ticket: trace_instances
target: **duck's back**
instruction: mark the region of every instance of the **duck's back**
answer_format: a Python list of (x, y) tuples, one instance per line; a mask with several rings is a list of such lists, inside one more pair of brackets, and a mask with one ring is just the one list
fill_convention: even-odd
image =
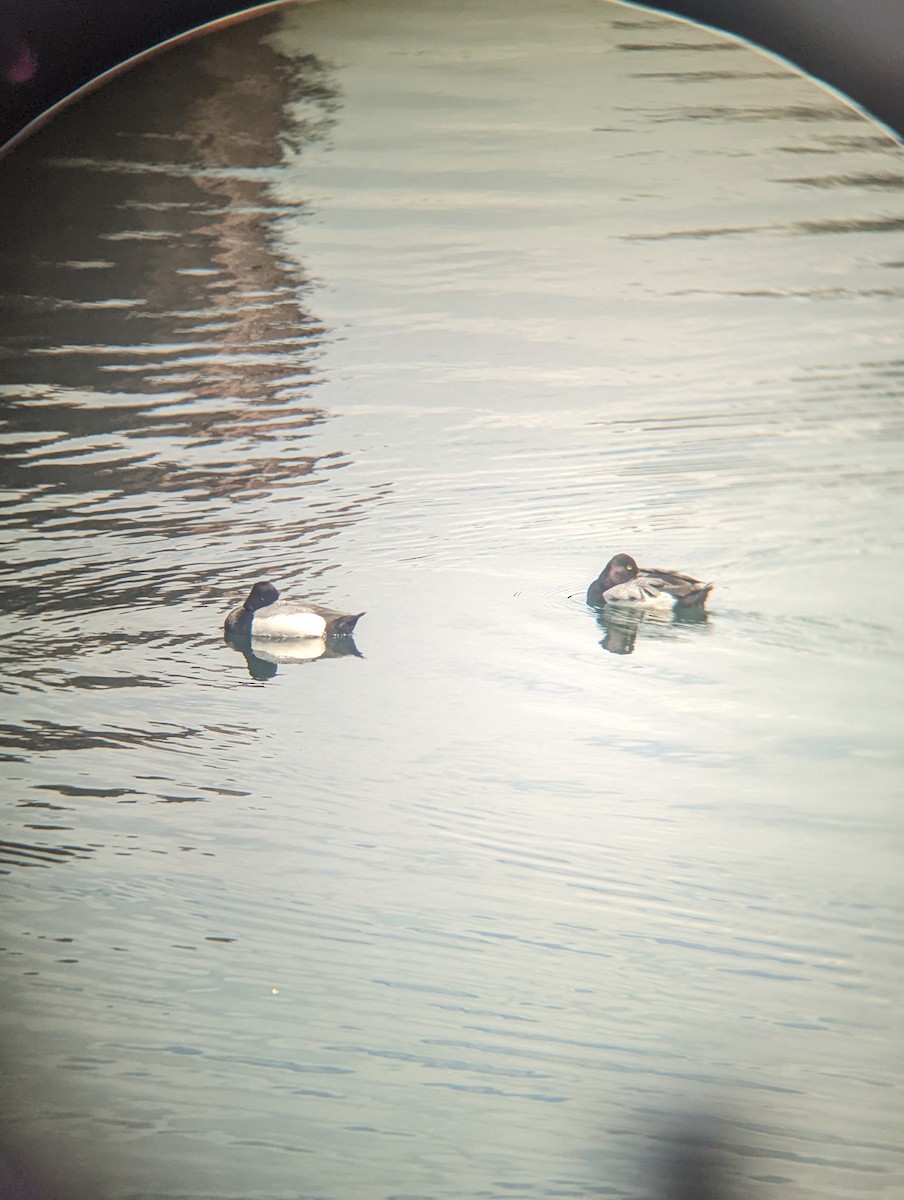
[(713, 582), (704, 583), (688, 575), (675, 571), (656, 568), (644, 568), (639, 582), (666, 593), (673, 598), (676, 608), (703, 608), (707, 598), (714, 586)]

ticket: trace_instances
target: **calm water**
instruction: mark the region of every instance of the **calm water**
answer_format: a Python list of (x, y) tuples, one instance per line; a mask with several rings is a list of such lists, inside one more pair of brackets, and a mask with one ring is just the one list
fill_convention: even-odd
[[(902, 822), (904, 165), (900, 148), (816, 85), (711, 34), (613, 5), (323, 0), (163, 56), (87, 100), (4, 163), (2, 393), (5, 460), (3, 983), (4, 1144), (57, 1194), (112, 1198), (650, 1197), (656, 1188), (652, 1163), (673, 1114), (703, 1107), (724, 1115), (728, 1170), (749, 1197), (899, 1197), (904, 1186)], [(221, 640), (221, 619), (259, 577), (291, 594), (363, 610), (357, 656), (242, 654)], [(618, 550), (718, 582), (706, 623), (599, 621), (582, 603), (586, 585)]]

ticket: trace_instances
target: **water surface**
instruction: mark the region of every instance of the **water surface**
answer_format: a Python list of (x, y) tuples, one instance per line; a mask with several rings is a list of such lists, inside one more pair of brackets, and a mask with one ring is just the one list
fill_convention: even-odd
[[(3, 383), (7, 584), (4, 594), (4, 1076), (8, 1083), (6, 1143), (38, 1177), (71, 1194), (118, 1197), (647, 1196), (668, 1116), (699, 1105), (725, 1114), (729, 1173), (755, 1197), (896, 1196), (902, 1185), (901, 613), (903, 168), (899, 147), (812, 82), (710, 33), (616, 6), (341, 4), (327, 0), (181, 48), (92, 97), (5, 162)], [(222, 617), (262, 577), (290, 594), (363, 610), (355, 655), (238, 651), (221, 640)], [(582, 603), (587, 584), (618, 550), (717, 581), (707, 622), (601, 620)]]

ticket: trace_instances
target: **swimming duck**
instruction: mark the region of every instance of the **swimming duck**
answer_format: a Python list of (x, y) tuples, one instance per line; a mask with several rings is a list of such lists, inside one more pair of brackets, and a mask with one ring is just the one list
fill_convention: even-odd
[(587, 604), (594, 606), (611, 604), (634, 608), (653, 609), (702, 609), (714, 583), (703, 583), (691, 577), (674, 571), (655, 568), (640, 568), (629, 554), (617, 554), (608, 562), (598, 578), (591, 583), (586, 596)]
[(279, 592), (273, 584), (267, 581), (258, 581), (253, 586), (243, 605), (234, 609), (225, 620), (226, 635), (261, 638), (291, 638), (300, 639), (350, 635), (363, 613), (352, 614), (339, 612), (320, 606), (279, 599)]

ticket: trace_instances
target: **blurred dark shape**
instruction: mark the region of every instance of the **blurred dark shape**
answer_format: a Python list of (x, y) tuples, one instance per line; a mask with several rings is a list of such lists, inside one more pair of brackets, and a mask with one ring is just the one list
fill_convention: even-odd
[(731, 1183), (725, 1159), (725, 1152), (715, 1126), (705, 1121), (678, 1129), (666, 1138), (659, 1170), (661, 1183), (657, 1194), (663, 1200), (735, 1200), (737, 1194)]
[(0, 1157), (0, 1200), (37, 1200), (35, 1193), (30, 1189), (21, 1175), (9, 1162)]
[(643, 7), (677, 15), (737, 35), (786, 58), (805, 71), (842, 92), (889, 127), (899, 138), (904, 139), (904, 2), (898, 0), (788, 0), (647, 0)]
[(37, 60), (29, 45), (24, 39), (13, 36), (8, 44), (4, 46), (2, 54), (2, 78), (4, 82), (14, 86), (19, 86), (31, 82), (37, 71)]
[(0, 149), (53, 106), (135, 56), (142, 55), (167, 41), (204, 26), (283, 6), (292, 0), (273, 0), (259, 5), (238, 0), (113, 0), (0, 0)]

